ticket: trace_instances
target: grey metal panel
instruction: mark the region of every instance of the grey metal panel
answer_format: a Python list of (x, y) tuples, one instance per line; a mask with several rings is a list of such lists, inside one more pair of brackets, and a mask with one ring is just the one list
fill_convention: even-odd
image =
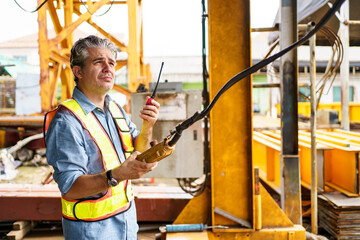
[[(306, 24), (312, 21), (316, 23), (320, 20), (329, 9), (329, 4), (333, 4), (335, 0), (297, 0), (297, 7), (298, 8), (297, 15), (297, 19), (298, 23), (302, 24)], [(360, 46), (360, 25), (350, 25), (349, 29), (350, 33), (350, 46)], [(356, 0), (349, 0), (350, 8), (350, 20), (360, 20), (360, 1)], [(330, 27), (333, 31), (337, 33), (339, 28), (339, 21), (337, 16), (333, 16), (325, 26)], [(317, 33), (316, 45), (327, 46), (333, 43), (329, 44), (329, 40), (320, 33)], [(269, 44), (273, 43), (279, 36), (279, 32), (270, 32), (268, 40)], [(280, 22), (279, 17), (279, 11), (274, 20), (273, 26), (277, 26)], [(299, 37), (303, 36), (306, 32), (301, 32)]]
[(323, 192), (325, 188), (324, 179), (324, 149), (317, 149), (317, 166), (318, 184), (318, 191)]
[[(156, 169), (149, 173), (144, 175), (145, 178), (153, 177), (164, 178), (197, 178), (203, 176), (203, 144), (202, 121), (198, 121), (182, 133), (182, 136), (176, 145), (174, 153), (170, 156), (160, 161)], [(177, 92), (157, 93), (156, 100), (161, 104), (159, 118), (154, 127), (153, 134), (153, 138), (161, 142), (170, 132), (170, 130), (174, 130), (177, 124), (191, 116), (197, 111), (201, 111), (202, 102), (201, 91), (188, 91), (184, 92)], [(146, 97), (150, 95), (149, 93), (134, 93), (131, 97), (132, 120), (140, 130), (142, 124), (142, 120), (139, 116), (139, 112), (145, 102)]]

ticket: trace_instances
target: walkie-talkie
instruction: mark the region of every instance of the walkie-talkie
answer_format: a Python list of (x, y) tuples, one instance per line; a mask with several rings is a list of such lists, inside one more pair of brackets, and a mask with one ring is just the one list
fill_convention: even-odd
[(147, 105), (151, 105), (151, 101), (155, 98), (156, 92), (159, 82), (162, 70), (164, 63), (163, 61), (160, 68), (159, 76), (152, 94), (150, 98), (147, 99), (146, 104)]

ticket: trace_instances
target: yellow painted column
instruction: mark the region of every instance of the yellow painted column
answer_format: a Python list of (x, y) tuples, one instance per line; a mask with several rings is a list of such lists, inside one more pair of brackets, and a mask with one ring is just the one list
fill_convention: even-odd
[(141, 3), (137, 0), (127, 0), (128, 10), (129, 32), (128, 55), (128, 67), (129, 85), (128, 87), (130, 91), (135, 92), (137, 88), (139, 83), (140, 73), (140, 40), (141, 26), (140, 22), (142, 21), (141, 16)]
[[(219, 213), (213, 209), (218, 209), (230, 214), (236, 218), (253, 224), (253, 197), (252, 146), (252, 95), (251, 90), (252, 82), (251, 78), (247, 77), (236, 84), (225, 93), (221, 97), (212, 110), (210, 114), (211, 144), (211, 174), (212, 214), (212, 225), (240, 225)], [(215, 95), (230, 78), (250, 66), (251, 62), (250, 49), (250, 5), (249, 0), (208, 0), (209, 30), (210, 97), (211, 101)]]
[[(49, 72), (49, 48), (47, 32), (47, 22), (46, 17), (47, 19), (46, 13), (47, 5), (46, 3), (43, 7), (38, 10), (38, 22), (39, 26), (38, 39), (39, 47), (40, 69), (40, 84), (41, 92), (40, 90), (41, 102), (41, 108), (43, 112), (50, 110), (51, 106), (51, 101), (50, 97), (51, 95), (50, 91)], [(38, 5), (42, 3), (42, 0), (38, 0)]]

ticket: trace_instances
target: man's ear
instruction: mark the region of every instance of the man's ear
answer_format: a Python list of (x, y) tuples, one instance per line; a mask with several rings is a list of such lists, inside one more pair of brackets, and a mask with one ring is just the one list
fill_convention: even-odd
[(81, 67), (76, 65), (74, 65), (72, 71), (73, 69), (73, 74), (79, 79), (81, 79), (83, 77), (83, 73)]

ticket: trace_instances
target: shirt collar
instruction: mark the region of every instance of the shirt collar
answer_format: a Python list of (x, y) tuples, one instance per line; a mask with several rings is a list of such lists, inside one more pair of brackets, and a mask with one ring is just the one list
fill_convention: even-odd
[[(90, 101), (78, 88), (76, 85), (73, 91), (73, 95), (72, 96), (81, 107), (86, 115), (96, 109), (97, 109), (97, 106)], [(107, 110), (110, 100), (111, 102), (111, 97), (107, 94), (105, 97), (105, 107)]]

